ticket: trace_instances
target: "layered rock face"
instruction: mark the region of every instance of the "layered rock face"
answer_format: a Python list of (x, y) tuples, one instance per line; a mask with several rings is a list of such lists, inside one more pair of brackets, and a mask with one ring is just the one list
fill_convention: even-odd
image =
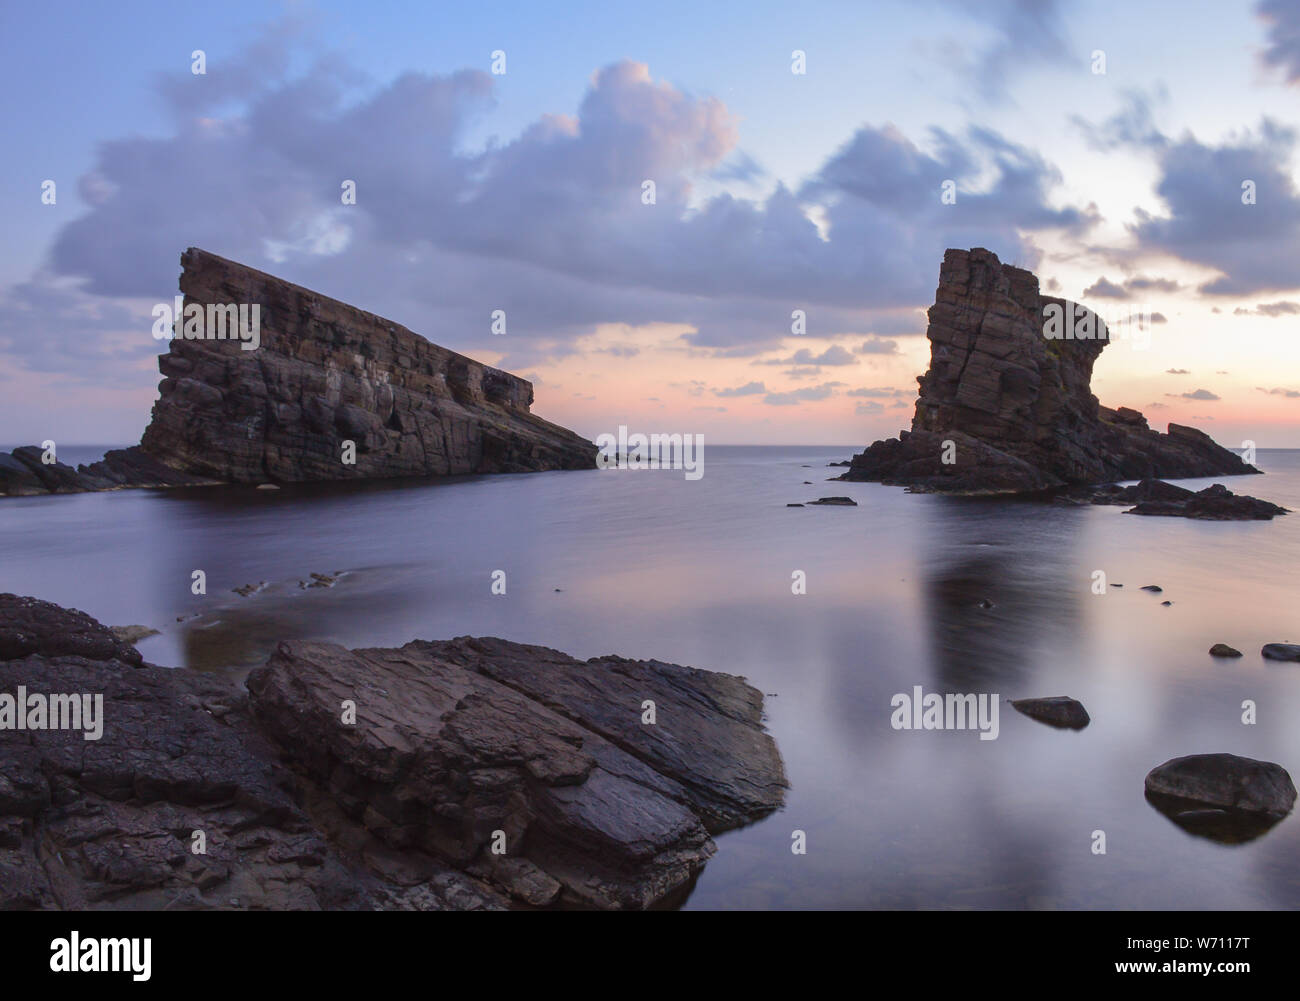
[[(447, 642), (413, 642), (399, 649), (349, 650), (323, 643), (287, 643), (248, 679), (253, 711), (300, 769), (364, 825), (396, 848), (419, 848), (444, 858), (533, 905), (561, 904), (604, 908), (642, 908), (685, 887), (716, 849), (709, 835), (768, 814), (781, 804), (786, 783), (781, 758), (760, 723), (762, 695), (739, 678), (656, 662), (638, 662), (610, 657), (581, 662), (552, 650), (493, 639), (462, 638)], [(356, 705), (356, 725), (341, 722), (340, 705)], [(655, 722), (643, 721), (646, 700), (654, 703)]]
[(160, 396), (139, 447), (110, 452), (102, 462), (75, 470), (61, 464), (42, 464), (38, 448), (0, 456), (0, 495), (33, 495), (138, 486), (177, 486), (213, 482), (260, 483), (595, 468), (596, 445), (531, 413), (532, 383), (434, 344), (398, 324), (193, 247), (182, 256), (184, 304), (202, 306), (206, 323), (218, 307), (243, 306), (250, 326), (257, 306), (257, 335), (240, 341), (227, 317), (226, 339), (184, 338), (184, 319), (177, 317), (177, 333), (160, 359)]
[[(1072, 484), (1098, 484), (1116, 480), (1230, 475), (1259, 472), (1199, 430), (1171, 423), (1165, 435), (1150, 428), (1141, 412), (1101, 407), (1089, 388), (1094, 363), (1109, 341), (1105, 321), (1075, 303), (1040, 294), (1037, 277), (1025, 270), (1004, 265), (989, 250), (946, 251), (934, 304), (929, 311), (930, 368), (922, 377), (911, 431), (874, 444), (853, 459), (844, 479), (881, 481), (923, 491), (975, 493), (1030, 492)], [(1093, 336), (1049, 338), (1044, 329), (1053, 309), (1060, 310), (1071, 330)]]
[[(608, 657), (583, 663), (551, 650), (491, 639), (412, 643), (403, 648), (349, 651), (326, 643), (285, 643), (244, 689), (212, 673), (154, 667), (92, 617), (32, 598), (0, 593), (0, 910), (20, 908), (473, 909), (558, 905), (604, 908), (642, 908), (684, 892), (715, 849), (710, 833), (759, 818), (780, 806), (786, 783), (780, 755), (761, 725), (762, 695), (738, 678), (666, 664)], [(97, 738), (86, 739), (87, 728), (51, 728), (26, 711), (34, 698), (82, 694), (101, 698)], [(656, 723), (642, 723), (645, 700), (656, 701)], [(26, 726), (15, 725), (20, 696)]]

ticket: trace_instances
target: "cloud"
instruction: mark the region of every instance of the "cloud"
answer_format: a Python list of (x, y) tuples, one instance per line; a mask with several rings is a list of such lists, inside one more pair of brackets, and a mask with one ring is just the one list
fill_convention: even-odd
[(859, 354), (894, 354), (898, 352), (898, 343), (891, 339), (877, 337), (873, 335), (853, 350)]
[(1190, 374), (1189, 370), (1183, 369), (1171, 368), (1166, 370), (1166, 374), (1181, 375), (1185, 375)]
[(1255, 315), (1273, 318), (1300, 313), (1300, 303), (1286, 300), (1269, 303), (1260, 303), (1252, 310), (1240, 307), (1234, 309), (1233, 315)]
[(874, 401), (858, 401), (855, 405), (855, 414), (860, 415), (870, 415), (882, 413), (885, 409), (883, 405)]
[(1102, 276), (1097, 281), (1082, 292), (1084, 297), (1123, 299), (1132, 299), (1139, 293), (1155, 291), (1156, 292), (1170, 293), (1178, 291), (1181, 287), (1179, 283), (1170, 279), (1145, 277), (1140, 276), (1121, 283), (1115, 283)]
[[(285, 20), (201, 78), (184, 70), (163, 78), (156, 87), (174, 124), (160, 134), (107, 137), (79, 184), (89, 209), (56, 232), (42, 281), (76, 285), (81, 314), (127, 308), (120, 303), (169, 301), (175, 292), (178, 256), (195, 245), (394, 319), (448, 347), (471, 352), (487, 347), (488, 314), (505, 309), (512, 333), (501, 366), (529, 368), (585, 350), (630, 351), (579, 346), (602, 323), (680, 325), (686, 346), (743, 356), (773, 349), (788, 334), (792, 309), (807, 309), (821, 330), (869, 338), (856, 353), (893, 354), (880, 319), (915, 326), (915, 310), (931, 301), (938, 264), (947, 246), (983, 246), (1029, 267), (1039, 259), (1033, 233), (1049, 229), (1080, 235), (1098, 220), (1094, 209), (1058, 204), (1059, 171), (1043, 157), (989, 129), (929, 130), (916, 142), (891, 125), (865, 125), (852, 134), (797, 191), (779, 184), (759, 197), (694, 197), (702, 178), (759, 179), (763, 168), (739, 148), (739, 121), (721, 100), (676, 90), (638, 62), (622, 61), (596, 69), (574, 112), (541, 115), (508, 140), (471, 148), (466, 141), (502, 99), (495, 78), (479, 70), (403, 73), (383, 84), (368, 82), (342, 58), (314, 52), (299, 25)], [(62, 355), (36, 337), (5, 337), (9, 357), (21, 365), (76, 370), (101, 353), (131, 363), (158, 350), (155, 341), (118, 338), (101, 317), (65, 327), (96, 343)], [(0, 294), (0, 333), (23, 329), (35, 284)], [(1013, 3), (998, 13), (1008, 37), (1018, 37), (1047, 15), (1036, 9), (1015, 20)], [(850, 352), (835, 346), (808, 363), (845, 366)], [(957, 181), (957, 205), (941, 204), (940, 184)], [(342, 181), (356, 182), (356, 204), (341, 204)], [(655, 181), (656, 202), (642, 204), (641, 184)]]
[(828, 382), (814, 387), (807, 387), (791, 391), (770, 393), (765, 396), (763, 403), (774, 406), (784, 406), (795, 405), (801, 402), (823, 400), (833, 395), (834, 389), (844, 384), (837, 382)]
[(1279, 388), (1267, 389), (1263, 387), (1256, 387), (1258, 391), (1270, 395), (1276, 395), (1288, 398), (1300, 398), (1300, 390), (1295, 390), (1283, 388)]
[[(1067, 41), (1060, 3), (1056, 0), (944, 0), (945, 5), (966, 14), (985, 30), (992, 30), (995, 36), (993, 43), (964, 65), (962, 70), (985, 100), (999, 104), (1009, 99), (1010, 76), (1034, 64), (1057, 66), (1079, 58), (1072, 51)], [(969, 35), (963, 34), (964, 49)]]
[(750, 395), (762, 394), (766, 392), (765, 383), (758, 381), (753, 381), (744, 385), (733, 388), (715, 389), (713, 391), (716, 396), (723, 397), (738, 397)]
[(1261, 0), (1256, 7), (1257, 14), (1267, 23), (1266, 33), (1268, 44), (1260, 57), (1267, 66), (1281, 69), (1288, 83), (1300, 85), (1300, 10), (1292, 0)]
[[(1241, 295), (1263, 290), (1300, 288), (1300, 274), (1293, 248), (1300, 242), (1300, 194), (1292, 175), (1296, 131), (1266, 118), (1255, 133), (1248, 132), (1215, 146), (1202, 143), (1190, 134), (1162, 146), (1156, 154), (1160, 175), (1155, 191), (1169, 209), (1166, 215), (1156, 216), (1141, 208), (1135, 209), (1136, 222), (1129, 227), (1142, 252), (1163, 252), (1218, 271), (1220, 276), (1200, 286), (1201, 293), (1216, 295)], [(1244, 203), (1243, 185), (1254, 185), (1255, 203)]]
[[(1222, 398), (1207, 389), (1198, 389), (1193, 391), (1177, 394), (1182, 398), (1203, 401), (1217, 401)], [(1165, 394), (1168, 396), (1174, 396), (1175, 394)]]

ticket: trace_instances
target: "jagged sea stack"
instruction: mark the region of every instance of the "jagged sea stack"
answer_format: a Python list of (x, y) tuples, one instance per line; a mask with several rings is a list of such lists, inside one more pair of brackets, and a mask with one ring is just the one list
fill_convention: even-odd
[[(1151, 478), (1185, 478), (1260, 472), (1195, 428), (1170, 423), (1167, 434), (1152, 430), (1138, 410), (1102, 407), (1089, 388), (1093, 365), (1109, 341), (1102, 318), (1066, 300), (1040, 294), (1038, 279), (1030, 271), (1002, 264), (994, 253), (978, 247), (969, 251), (950, 249), (945, 253), (934, 305), (929, 310), (930, 367), (922, 377), (911, 431), (901, 432), (899, 438), (876, 442), (854, 458), (844, 479), (881, 481), (919, 491), (965, 493), (1020, 493), (1071, 485)], [(1095, 336), (1089, 340), (1045, 336), (1045, 311), (1054, 304), (1068, 317), (1086, 317)]]

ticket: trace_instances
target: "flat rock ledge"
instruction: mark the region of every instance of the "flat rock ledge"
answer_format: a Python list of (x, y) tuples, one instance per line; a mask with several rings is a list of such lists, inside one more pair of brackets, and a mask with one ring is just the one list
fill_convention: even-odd
[[(520, 906), (646, 907), (682, 897), (715, 849), (711, 834), (762, 817), (781, 806), (787, 781), (774, 741), (761, 729), (762, 695), (739, 678), (661, 663), (608, 657), (581, 663), (554, 651), (493, 639), (411, 643), (399, 650), (357, 650), (316, 643), (285, 644), (249, 681), (250, 692), (214, 674), (153, 666), (90, 616), (29, 597), (0, 596), (0, 909), (495, 909)], [(102, 734), (89, 741), (83, 729), (14, 728), (12, 707), (21, 687), (28, 695), (83, 694), (102, 697)], [(655, 702), (655, 724), (641, 723), (646, 701)], [(356, 703), (355, 723), (343, 723), (346, 700)]]

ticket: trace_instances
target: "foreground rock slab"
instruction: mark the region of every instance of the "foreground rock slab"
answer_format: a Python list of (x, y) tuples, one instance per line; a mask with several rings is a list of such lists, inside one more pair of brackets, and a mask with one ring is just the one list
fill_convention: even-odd
[[(912, 491), (981, 494), (1036, 492), (1073, 484), (1098, 484), (1129, 479), (1202, 477), (1260, 472), (1195, 428), (1170, 423), (1165, 435), (1152, 429), (1138, 410), (1102, 408), (1089, 388), (1093, 365), (1110, 338), (1103, 319), (1076, 303), (1040, 294), (1038, 278), (1028, 271), (1002, 264), (992, 252), (978, 248), (945, 252), (934, 304), (929, 311), (930, 369), (921, 377), (912, 428), (895, 439), (876, 442), (853, 459), (843, 478), (906, 486)], [(1045, 336), (1052, 311), (1069, 318), (1067, 337)]]
[(1136, 505), (1124, 513), (1151, 516), (1170, 516), (1209, 520), (1270, 520), (1276, 516), (1289, 513), (1287, 508), (1248, 496), (1234, 494), (1221, 484), (1215, 484), (1196, 492), (1158, 480), (1145, 480), (1127, 488), (1110, 485), (1097, 490), (1091, 498), (1093, 504)]
[[(210, 673), (154, 667), (91, 616), (32, 598), (0, 593), (0, 909), (373, 909), (462, 910), (533, 906), (643, 907), (684, 895), (714, 848), (710, 834), (764, 815), (781, 804), (786, 781), (779, 756), (760, 724), (762, 696), (740, 679), (666, 664), (608, 658), (582, 663), (554, 652), (493, 639), (411, 644), (399, 650), (348, 651), (322, 644), (286, 645), (258, 675), (254, 708), (244, 688)], [(14, 727), (14, 706), (61, 695), (89, 697), (100, 708), (74, 728)], [(644, 701), (656, 701), (657, 724), (641, 724)], [(357, 722), (343, 724), (343, 697), (356, 702)], [(504, 855), (492, 854), (495, 831), (504, 832)]]
[(1260, 653), (1264, 658), (1283, 661), (1295, 661), (1300, 662), (1300, 644), (1278, 643), (1270, 643), (1263, 646)]
[[(781, 806), (786, 780), (776, 745), (761, 727), (762, 695), (739, 678), (662, 663), (609, 657), (582, 662), (550, 649), (467, 637), (445, 642), (416, 641), (398, 649), (348, 650), (324, 643), (286, 643), (248, 679), (252, 708), (264, 732), (273, 735), (293, 764), (375, 834), (396, 848), (426, 850), (530, 903), (613, 908), (643, 908), (686, 888), (715, 850), (710, 834), (759, 818)], [(355, 726), (340, 722), (344, 704), (356, 705)], [(655, 722), (642, 722), (651, 702)]]

